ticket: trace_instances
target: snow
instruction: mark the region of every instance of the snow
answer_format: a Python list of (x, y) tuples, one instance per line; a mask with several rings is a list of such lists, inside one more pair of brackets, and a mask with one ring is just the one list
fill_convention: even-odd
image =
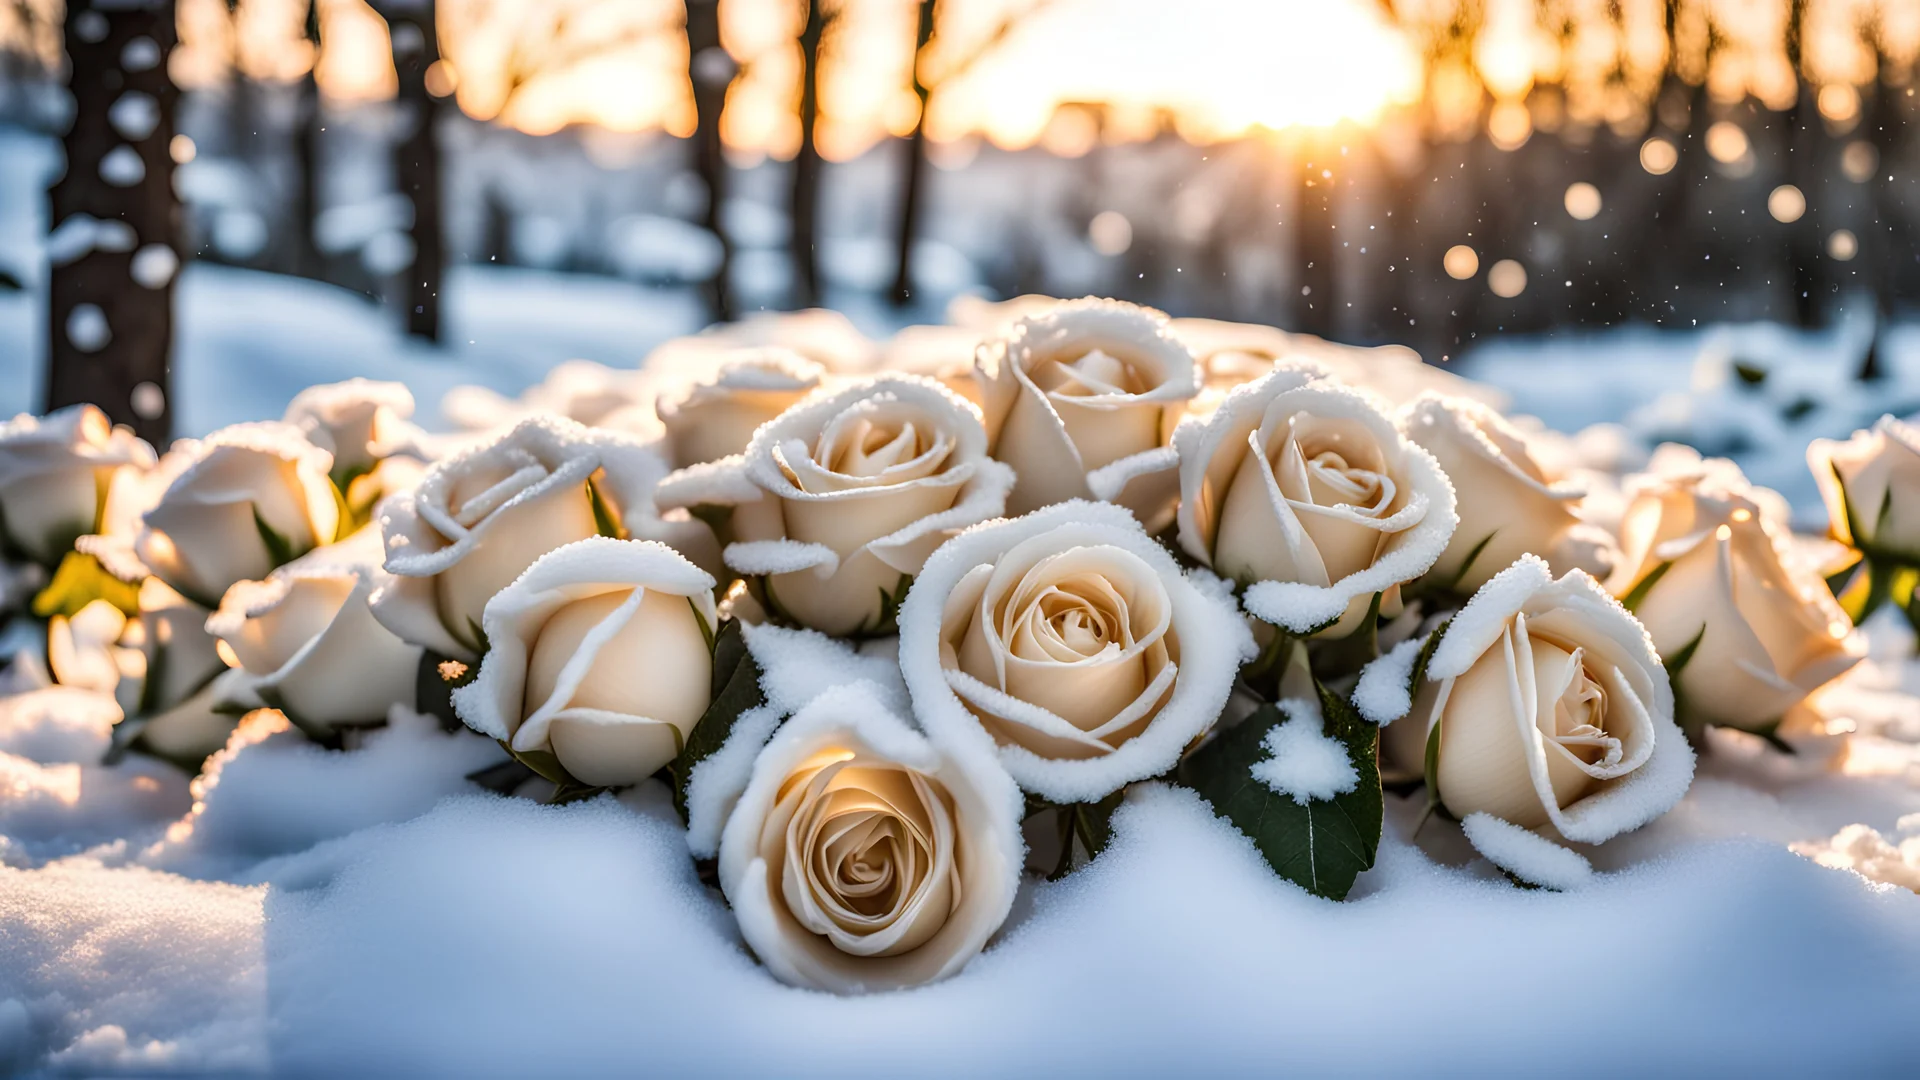
[(1428, 635), (1419, 635), (1400, 642), (1363, 668), (1351, 696), (1355, 709), (1368, 721), (1383, 727), (1404, 716), (1412, 709), (1412, 681), (1419, 654), (1428, 640)]
[(1460, 824), (1468, 842), (1491, 863), (1527, 884), (1562, 891), (1570, 891), (1588, 884), (1593, 875), (1591, 864), (1579, 854), (1531, 831), (1484, 812), (1467, 814)]
[(1281, 701), (1278, 707), (1287, 718), (1269, 730), (1261, 743), (1271, 756), (1251, 765), (1252, 776), (1273, 790), (1304, 806), (1310, 801), (1324, 801), (1354, 789), (1358, 782), (1358, 775), (1344, 745), (1324, 734), (1324, 720), (1315, 704), (1299, 701)]

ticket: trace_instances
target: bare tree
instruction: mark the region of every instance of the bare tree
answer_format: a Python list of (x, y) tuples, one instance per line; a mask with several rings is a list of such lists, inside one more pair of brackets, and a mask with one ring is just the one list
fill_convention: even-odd
[(822, 0), (806, 0), (806, 19), (799, 39), (802, 55), (802, 74), (799, 110), (800, 144), (792, 166), (790, 215), (791, 219), (790, 246), (793, 300), (796, 307), (817, 307), (821, 299), (817, 245), (819, 186), (822, 163), (815, 137), (819, 111), (818, 103), (820, 46), (831, 17), (824, 9)]
[(400, 291), (408, 333), (438, 342), (442, 330), (441, 297), (445, 260), (442, 214), (443, 189), (441, 155), (437, 135), (441, 101), (428, 87), (427, 73), (440, 58), (434, 6), (431, 0), (381, 0), (376, 8), (389, 22), (393, 60), (398, 78), (398, 99), (403, 133), (394, 145), (393, 162), (397, 188), (412, 204), (411, 240), (415, 251)]
[(937, 65), (933, 45), (940, 4), (937, 0), (917, 0), (918, 17), (911, 85), (920, 106), (905, 148), (897, 238), (898, 261), (890, 298), (897, 307), (910, 303), (912, 295), (912, 252), (924, 206), (927, 156), (925, 127), (930, 102), (935, 90), (959, 78), (996, 49), (1027, 19), (1049, 6), (1053, 0), (1032, 0), (1024, 7), (1005, 14), (989, 33), (952, 59)]
[(313, 62), (297, 84), (297, 103), (293, 144), (295, 163), (295, 188), (291, 216), (294, 233), (293, 251), (295, 273), (311, 277), (321, 277), (324, 265), (315, 239), (315, 227), (320, 207), (319, 185), (321, 172), (320, 149), (324, 120), (317, 82), (317, 70), (321, 45), (320, 0), (308, 0), (303, 32), (313, 51)]
[(63, 142), (67, 167), (51, 190), (54, 256), (50, 288), (47, 409), (91, 401), (115, 421), (130, 424), (146, 439), (164, 443), (171, 429), (169, 369), (172, 288), (179, 264), (178, 217), (171, 150), (178, 93), (167, 72), (167, 58), (177, 38), (172, 0), (69, 0), (63, 26), (75, 115)]
[(732, 246), (722, 218), (727, 189), (727, 173), (720, 128), (725, 99), (739, 67), (721, 44), (717, 0), (685, 0), (689, 73), (696, 113), (694, 148), (695, 167), (708, 193), (702, 225), (718, 240), (720, 260), (708, 288), (710, 308), (714, 319), (725, 322), (734, 318), (730, 284)]

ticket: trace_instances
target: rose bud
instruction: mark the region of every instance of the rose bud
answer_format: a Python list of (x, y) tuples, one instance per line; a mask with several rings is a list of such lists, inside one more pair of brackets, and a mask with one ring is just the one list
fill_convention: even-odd
[(1870, 430), (1857, 431), (1845, 442), (1815, 438), (1807, 450), (1808, 463), (1827, 507), (1832, 537), (1864, 553), (1902, 565), (1920, 565), (1920, 430), (1892, 416), (1885, 416)]
[(1011, 471), (987, 457), (985, 433), (973, 406), (928, 379), (888, 374), (816, 396), (761, 427), (743, 457), (680, 473), (661, 486), (663, 505), (731, 504), (726, 564), (740, 574), (761, 576), (768, 609), (802, 625), (835, 636), (884, 630), (905, 586), (935, 547), (962, 528), (1002, 514)]
[(1470, 594), (1525, 553), (1544, 557), (1557, 574), (1575, 568), (1603, 574), (1605, 545), (1596, 543), (1596, 530), (1583, 524), (1574, 512), (1585, 493), (1580, 486), (1552, 481), (1530, 452), (1526, 437), (1491, 408), (1471, 400), (1428, 394), (1403, 409), (1400, 420), (1408, 438), (1431, 453), (1452, 482), (1459, 523), (1447, 547), (1428, 575), (1457, 593)]
[(148, 469), (156, 462), (153, 449), (126, 428), (113, 426), (102, 411), (91, 405), (74, 405), (39, 418), (24, 414), (0, 426), (0, 530), (8, 544), (34, 561), (50, 567), (59, 563), (79, 536), (94, 532), (105, 492), (114, 474), (124, 466), (136, 471)]
[(743, 349), (721, 362), (711, 378), (658, 398), (657, 413), (665, 428), (676, 468), (713, 461), (744, 451), (758, 427), (782, 413), (820, 385), (825, 369), (789, 350), (777, 348)]
[(573, 781), (588, 786), (620, 786), (640, 782), (674, 759), (709, 705), (712, 673), (710, 638), (717, 630), (712, 577), (664, 544), (593, 537), (548, 552), (486, 604), (483, 627), (490, 646), (474, 682), (453, 692), (455, 711), (472, 728), (497, 739), (548, 779)]
[(1632, 496), (1620, 527), (1621, 562), (1606, 584), (1643, 622), (1674, 680), (1683, 724), (1718, 724), (1753, 731), (1770, 731), (1788, 710), (1861, 659), (1866, 646), (1821, 580), (1783, 558), (1787, 539), (1764, 510), (1760, 495), (1730, 463), (1710, 461), (1642, 476), (1628, 485)]
[(144, 525), (134, 543), (135, 552), (152, 573), (192, 601), (211, 610), (234, 581), (264, 578), (272, 569), (336, 538), (340, 516), (334, 487), (328, 477), (332, 455), (308, 442), (297, 428), (282, 422), (238, 424), (218, 431), (196, 445), (191, 460), (142, 519)]
[(528, 419), (487, 443), (431, 465), (415, 490), (398, 494), (381, 505), (378, 516), (386, 550), (385, 577), (371, 600), (374, 617), (401, 639), (458, 659), (473, 660), (486, 648), (480, 622), (487, 602), (544, 554), (573, 541), (604, 534), (665, 541), (703, 562), (718, 563), (709, 530), (697, 521), (663, 521), (653, 509), (653, 487), (667, 470), (657, 453), (628, 435), (586, 428), (561, 418)]
[(1088, 299), (1053, 306), (1044, 313), (1018, 321), (1006, 336), (982, 346), (975, 364), (991, 454), (1014, 468), (1018, 479), (1007, 509), (1013, 515), (1072, 499), (1101, 499), (1127, 506), (1155, 533), (1169, 521), (1175, 493), (1168, 441), (1187, 404), (1200, 390), (1199, 376), (1193, 356), (1170, 332), (1166, 318), (1158, 312), (1120, 302)]
[(401, 641), (374, 620), (367, 604), (380, 558), (379, 535), (364, 529), (346, 542), (321, 548), (273, 572), (266, 580), (238, 582), (227, 591), (220, 608), (207, 621), (206, 630), (220, 641), (222, 657), (234, 668), (215, 681), (217, 703), (236, 713), (262, 707), (278, 708), (300, 731), (325, 738), (338, 728), (383, 723), (392, 704), (413, 705), (421, 649)]
[(1596, 843), (1645, 824), (1675, 805), (1690, 783), (1695, 760), (1676, 724), (1666, 676), (1643, 627), (1588, 574), (1574, 570), (1555, 581), (1545, 561), (1528, 554), (1489, 581), (1449, 623), (1429, 662), (1411, 713), (1383, 733), (1397, 759), (1432, 763), (1427, 776), (1433, 795), (1457, 819), (1482, 812), (1531, 830), (1549, 826), (1567, 840)]
[(1454, 491), (1431, 453), (1408, 441), (1372, 397), (1323, 377), (1317, 369), (1286, 366), (1233, 392), (1207, 421), (1183, 426), (1177, 438), (1180, 482), (1179, 541), (1184, 551), (1225, 577), (1257, 584), (1247, 592), (1248, 611), (1295, 633), (1342, 637), (1359, 629), (1377, 593), (1384, 613), (1398, 611), (1399, 586), (1428, 571), (1447, 545), (1456, 525)]
[(956, 974), (979, 952), (1008, 916), (1018, 886), (1023, 853), (1018, 827), (1022, 803), (1016, 786), (989, 756), (949, 752), (934, 745), (881, 704), (869, 683), (835, 685), (799, 709), (758, 755), (747, 787), (728, 817), (719, 846), (719, 879), (747, 945), (777, 978), (790, 984), (842, 993), (878, 992), (922, 985)]
[(1074, 502), (969, 530), (937, 551), (913, 587), (901, 615), (900, 665), (922, 721), (937, 737), (954, 736), (998, 756), (1022, 786), (1056, 802), (1094, 801), (1129, 783), (1171, 769), (1186, 746), (1207, 731), (1226, 703), (1241, 664), (1255, 655), (1251, 634), (1229, 597), (1197, 587), (1122, 507)]

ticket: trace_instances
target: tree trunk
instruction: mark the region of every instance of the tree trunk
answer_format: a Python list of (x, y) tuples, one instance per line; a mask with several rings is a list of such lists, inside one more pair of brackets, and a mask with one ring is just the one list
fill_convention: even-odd
[(727, 172), (720, 127), (727, 95), (738, 68), (721, 44), (718, 0), (686, 0), (686, 32), (689, 56), (689, 71), (697, 118), (694, 146), (696, 172), (705, 184), (708, 198), (702, 224), (718, 240), (721, 256), (713, 278), (708, 285), (708, 296), (713, 319), (726, 323), (735, 317), (731, 295), (732, 245), (724, 225), (723, 214), (727, 189)]
[(441, 296), (445, 257), (442, 230), (442, 185), (440, 149), (436, 138), (440, 101), (427, 89), (426, 72), (439, 58), (433, 5), (429, 2), (403, 4), (393, 0), (379, 7), (390, 24), (393, 58), (399, 85), (398, 98), (404, 133), (393, 148), (397, 189), (411, 200), (413, 211), (410, 235), (415, 253), (400, 290), (408, 333), (437, 343), (441, 333)]
[(321, 135), (324, 122), (316, 77), (320, 43), (319, 0), (309, 0), (305, 28), (306, 37), (314, 49), (315, 67), (310, 68), (299, 82), (293, 145), (296, 168), (295, 191), (290, 215), (294, 241), (292, 247), (296, 273), (317, 279), (324, 276), (324, 262), (316, 244), (315, 227), (319, 212), (320, 152)]
[(174, 193), (171, 149), (178, 92), (167, 72), (167, 57), (177, 38), (172, 0), (139, 4), (68, 0), (63, 31), (76, 113), (63, 142), (67, 168), (51, 189), (51, 222), (76, 243), (55, 245), (62, 256), (51, 270), (46, 407), (50, 409), (91, 401), (116, 422), (131, 425), (144, 438), (164, 446), (172, 431), (169, 371), (172, 290), (179, 265), (178, 203)]
[(1335, 277), (1332, 264), (1335, 245), (1333, 199), (1337, 177), (1332, 175), (1331, 161), (1308, 145), (1302, 144), (1295, 151), (1299, 159), (1300, 181), (1297, 191), (1294, 237), (1300, 289), (1296, 302), (1296, 331), (1330, 338), (1334, 329), (1333, 293)]
[(820, 303), (817, 243), (818, 193), (821, 161), (815, 139), (818, 110), (819, 49), (826, 22), (821, 0), (808, 0), (806, 22), (800, 38), (803, 66), (799, 109), (800, 145), (793, 164), (791, 199), (791, 228), (790, 241), (794, 302), (797, 307), (813, 307)]
[(1898, 274), (1912, 249), (1897, 195), (1889, 189), (1889, 170), (1900, 160), (1906, 117), (1900, 101), (1894, 96), (1898, 91), (1883, 79), (1890, 60), (1884, 53), (1879, 57), (1882, 76), (1873, 82), (1863, 104), (1862, 133), (1876, 152), (1876, 167), (1866, 186), (1874, 223), (1860, 253), (1865, 261), (1874, 304), (1874, 331), (1858, 375), (1863, 380), (1879, 379), (1888, 373), (1882, 351), (1885, 337), (1892, 325)]
[(918, 23), (912, 73), (912, 88), (918, 100), (918, 112), (914, 126), (904, 148), (905, 157), (897, 240), (898, 258), (891, 299), (895, 306), (905, 306), (912, 300), (912, 251), (917, 236), (924, 197), (923, 190), (927, 162), (925, 129), (931, 88), (924, 80), (921, 62), (927, 50), (935, 28), (936, 0), (918, 0)]

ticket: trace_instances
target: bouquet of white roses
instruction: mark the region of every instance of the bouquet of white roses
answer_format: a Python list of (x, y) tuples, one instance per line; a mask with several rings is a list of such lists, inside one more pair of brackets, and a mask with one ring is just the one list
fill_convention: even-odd
[[(12, 597), (44, 621), (49, 677), (113, 697), (124, 717), (115, 745), (197, 769), (247, 711), (277, 709), (305, 738), (343, 751), (401, 707), (498, 741), (504, 762), (473, 777), (496, 791), (565, 802), (635, 785), (665, 784), (686, 823), (690, 855), (727, 898), (750, 949), (782, 981), (848, 993), (915, 986), (955, 973), (994, 938), (1027, 874), (1063, 875), (1100, 856), (1129, 787), (1159, 783), (1189, 787), (1245, 834), (1277, 875), (1338, 901), (1374, 862), (1388, 790), (1424, 791), (1427, 810), (1523, 884), (1572, 889), (1592, 872), (1582, 850), (1650, 822), (1683, 797), (1704, 726), (1737, 727), (1779, 742), (1781, 720), (1863, 654), (1848, 613), (1790, 550), (1780, 501), (1726, 464), (1664, 447), (1644, 474), (1623, 478), (1619, 520), (1590, 511), (1564, 453), (1498, 412), (1497, 396), (1389, 350), (1346, 349), (1264, 328), (1179, 320), (1125, 303), (1043, 302), (877, 349), (809, 314), (669, 342), (636, 374), (570, 363), (518, 401), (466, 390), (446, 403), (464, 434), (432, 437), (413, 426), (405, 389), (361, 380), (308, 390), (280, 421), (240, 425), (156, 453), (88, 407), (0, 427), (0, 521)], [(1863, 551), (1855, 615), (1892, 595), (1909, 606), (1919, 544), (1900, 509), (1912, 439), (1896, 424), (1809, 452), (1834, 508), (1834, 536)], [(23, 656), (8, 679), (17, 692), (45, 680)]]

